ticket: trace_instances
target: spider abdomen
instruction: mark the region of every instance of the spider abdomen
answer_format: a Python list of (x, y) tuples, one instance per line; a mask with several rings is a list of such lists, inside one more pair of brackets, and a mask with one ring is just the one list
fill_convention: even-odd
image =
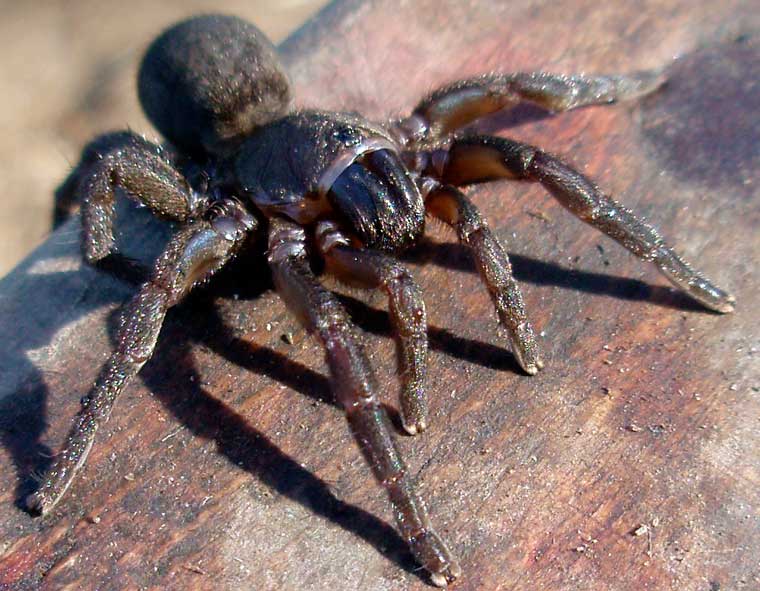
[(278, 59), (273, 45), (257, 27), (236, 17), (220, 15), (203, 15), (183, 21), (168, 29), (151, 44), (141, 64), (138, 81), (139, 97), (144, 110), (157, 129), (179, 149), (190, 154), (219, 154), (237, 146), (252, 130), (282, 116), (289, 108), (291, 96), (288, 78)]

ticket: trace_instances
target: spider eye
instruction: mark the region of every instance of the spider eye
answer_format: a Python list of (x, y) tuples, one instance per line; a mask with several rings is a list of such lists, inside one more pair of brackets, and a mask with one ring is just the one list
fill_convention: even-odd
[(334, 139), (347, 147), (351, 147), (360, 143), (364, 136), (352, 128), (343, 128), (337, 130), (332, 133)]

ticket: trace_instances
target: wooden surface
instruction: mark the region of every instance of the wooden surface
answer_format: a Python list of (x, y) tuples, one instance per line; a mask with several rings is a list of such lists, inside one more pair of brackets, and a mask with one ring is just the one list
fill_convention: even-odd
[[(707, 313), (668, 288), (657, 272), (572, 218), (535, 186), (499, 183), (472, 191), (484, 214), (508, 247), (545, 351), (547, 368), (535, 378), (522, 376), (497, 329), (491, 307), (467, 256), (438, 226), (406, 259), (424, 289), (429, 312), (431, 429), (420, 437), (397, 437), (437, 523), (461, 558), (464, 573), (457, 590), (760, 589), (760, 514), (757, 271), (760, 255), (758, 192), (760, 41), (757, 2), (685, 0), (546, 3), (534, 2), (337, 2), (282, 46), (301, 104), (358, 110), (374, 117), (405, 110), (434, 85), (491, 69), (610, 72), (667, 66), (671, 82), (638, 104), (590, 108), (550, 118), (531, 108), (492, 118), (482, 126), (562, 153), (607, 190), (648, 218), (712, 279), (738, 296), (738, 311), (728, 317)], [(428, 585), (394, 530), (387, 502), (354, 446), (340, 412), (332, 405), (321, 352), (284, 311), (260, 261), (246, 261), (217, 288), (200, 293), (170, 313), (155, 356), (119, 401), (79, 480), (50, 518), (33, 519), (19, 508), (20, 500), (59, 444), (109, 348), (114, 312), (134, 288), (79, 264), (75, 222), (57, 232), (0, 284), (0, 589), (422, 589)], [(396, 408), (393, 349), (383, 298), (353, 293), (344, 299), (363, 330), (389, 407)], [(147, 260), (158, 247), (150, 222), (139, 213), (125, 225), (126, 247)]]

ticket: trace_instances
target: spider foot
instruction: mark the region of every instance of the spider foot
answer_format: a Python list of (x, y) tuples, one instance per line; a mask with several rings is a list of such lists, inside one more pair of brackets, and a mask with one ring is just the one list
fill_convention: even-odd
[(707, 280), (702, 280), (695, 285), (691, 285), (685, 290), (690, 294), (708, 308), (723, 314), (732, 313), (735, 309), (735, 297), (729, 293), (708, 282)]
[(724, 292), (724, 296), (723, 300), (718, 307), (714, 308), (719, 312), (724, 313), (732, 313), (735, 309), (736, 298), (731, 294)]
[(461, 576), (461, 569), (457, 563), (452, 564), (447, 566), (443, 572), (431, 573), (431, 582), (438, 587), (447, 587), (449, 583), (451, 583)]
[(433, 530), (426, 530), (410, 540), (410, 547), (417, 560), (429, 571), (431, 580), (437, 587), (445, 587), (460, 577), (462, 572), (461, 567), (441, 538)]
[(402, 424), (405, 431), (410, 435), (416, 435), (421, 433), (427, 429), (427, 423), (423, 420), (408, 421), (406, 418), (402, 417)]
[(537, 374), (539, 370), (543, 369), (544, 365), (543, 360), (537, 359), (534, 363), (524, 364), (521, 361), (520, 364), (528, 375), (532, 376)]
[[(585, 79), (594, 82), (588, 86), (595, 89), (600, 98), (613, 102), (633, 100), (650, 94), (658, 89), (668, 80), (664, 69), (637, 71), (630, 75), (614, 75)], [(594, 96), (594, 92), (586, 92), (589, 98)], [(581, 80), (583, 76), (572, 77)]]
[(401, 419), (402, 425), (405, 432), (412, 436), (417, 435), (425, 431), (428, 426), (428, 416), (429, 412), (424, 390), (421, 386), (412, 384), (407, 388), (403, 388), (400, 401)]
[(56, 504), (61, 495), (55, 496), (48, 494), (44, 489), (30, 494), (24, 499), (24, 503), (29, 513), (35, 516), (42, 516), (48, 514)]
[(515, 327), (509, 334), (513, 353), (520, 367), (529, 375), (535, 375), (544, 367), (544, 363), (540, 356), (540, 350), (536, 342), (534, 332), (530, 323), (526, 322), (522, 322)]
[(660, 248), (660, 257), (654, 259), (661, 271), (675, 286), (680, 288), (703, 305), (712, 310), (724, 314), (733, 312), (735, 308), (735, 300), (734, 296), (718, 287), (694, 270), (674, 252), (667, 248)]

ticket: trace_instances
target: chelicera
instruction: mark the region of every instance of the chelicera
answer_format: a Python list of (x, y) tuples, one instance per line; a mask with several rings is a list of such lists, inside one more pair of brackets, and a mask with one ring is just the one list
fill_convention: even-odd
[(84, 258), (100, 266), (114, 254), (114, 206), (117, 193), (124, 193), (178, 228), (155, 264), (151, 277), (125, 307), (115, 349), (86, 398), (64, 445), (27, 503), (32, 512), (47, 513), (57, 504), (84, 464), (98, 429), (108, 418), (118, 396), (152, 354), (167, 310), (224, 266), (256, 232), (268, 233), (268, 259), (277, 291), (289, 309), (323, 343), (335, 397), (344, 409), (352, 432), (373, 473), (389, 495), (401, 533), (415, 558), (442, 587), (462, 573), (446, 542), (436, 532), (395, 445), (390, 423), (377, 398), (375, 380), (358, 332), (335, 296), (323, 287), (309, 265), (309, 253), (323, 258), (326, 272), (351, 285), (386, 292), (399, 355), (401, 390), (400, 407), (404, 430), (417, 435), (429, 425), (424, 387), (427, 346), (425, 306), (419, 286), (394, 255), (416, 243), (424, 233), (426, 215), (444, 221), (470, 249), (519, 364), (528, 375), (542, 369), (541, 355), (504, 247), (495, 237), (460, 186), (502, 178), (539, 182), (573, 214), (619, 242), (642, 260), (653, 262), (673, 283), (709, 309), (730, 313), (734, 299), (693, 270), (653, 229), (560, 160), (536, 148), (504, 137), (462, 134), (461, 129), (480, 117), (527, 100), (553, 112), (634, 98), (657, 89), (662, 78), (649, 72), (630, 76), (569, 76), (540, 73), (494, 74), (446, 85), (422, 100), (406, 118), (377, 125), (355, 114), (290, 109), (289, 83), (270, 42), (253, 25), (232, 16), (193, 17), (166, 30), (148, 49), (139, 72), (139, 94), (144, 110), (169, 143), (162, 147), (128, 131), (103, 135), (85, 148), (81, 162), (60, 189), (61, 213), (81, 201)]

